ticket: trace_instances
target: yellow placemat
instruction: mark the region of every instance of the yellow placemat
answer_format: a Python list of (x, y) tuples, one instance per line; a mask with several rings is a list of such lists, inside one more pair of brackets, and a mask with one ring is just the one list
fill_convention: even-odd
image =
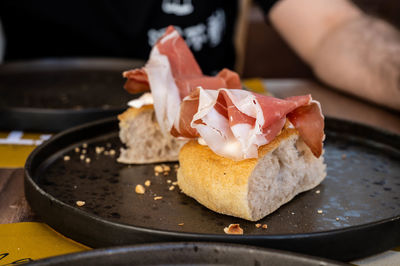
[(257, 93), (271, 95), (270, 93), (265, 86), (265, 83), (263, 83), (262, 79), (256, 78), (252, 78), (254, 79), (247, 79), (243, 80), (243, 83), (245, 87), (252, 91)]
[(44, 141), (48, 139), (51, 135), (47, 134), (37, 133), (25, 133), (21, 131), (12, 131), (10, 132), (0, 132), (0, 168), (15, 168), (24, 167), (25, 162), (30, 153), (40, 144)]
[(90, 250), (90, 248), (74, 241), (61, 235), (45, 224), (34, 222), (23, 222), (25, 223), (4, 224), (0, 225), (0, 265), (4, 265), (14, 263), (14, 264), (36, 260), (43, 258), (70, 253)]

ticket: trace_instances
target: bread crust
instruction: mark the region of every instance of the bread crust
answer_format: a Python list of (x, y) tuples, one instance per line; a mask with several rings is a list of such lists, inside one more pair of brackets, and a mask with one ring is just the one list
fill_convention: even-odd
[[(259, 158), (236, 161), (218, 155), (206, 146), (201, 145), (196, 141), (190, 141), (182, 147), (179, 156), (180, 167), (178, 171), (178, 185), (185, 194), (195, 199), (208, 208), (217, 212), (242, 218), (253, 221), (259, 220), (293, 198), (296, 194), (309, 189), (320, 183), (326, 174), (322, 159), (316, 159), (306, 145), (300, 145), (301, 149), (305, 149), (305, 155), (304, 164), (316, 164), (318, 174), (318, 178), (308, 178), (307, 167), (303, 169), (303, 176), (286, 177), (296, 179), (289, 189), (282, 190), (286, 195), (277, 197), (275, 194), (280, 190), (272, 190), (277, 188), (276, 178), (284, 169), (279, 166), (276, 151), (280, 149), (294, 149), (294, 143), (302, 141), (299, 137), (296, 129), (286, 127), (272, 142), (259, 148)], [(276, 187), (259, 191), (261, 183), (273, 182), (269, 185)], [(261, 172), (270, 171), (270, 176), (260, 177), (265, 174), (260, 172), (261, 165)], [(268, 197), (268, 193), (279, 200), (271, 201)], [(265, 169), (265, 165), (271, 166), (271, 169)], [(301, 183), (302, 187), (296, 187)]]

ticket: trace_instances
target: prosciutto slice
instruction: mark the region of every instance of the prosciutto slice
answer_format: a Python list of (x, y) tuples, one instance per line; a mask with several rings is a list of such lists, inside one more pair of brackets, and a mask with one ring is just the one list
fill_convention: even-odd
[(258, 157), (258, 148), (272, 141), (280, 132), (288, 119), (298, 131), (300, 135), (316, 157), (320, 157), (322, 150), (324, 120), (319, 103), (313, 100), (310, 95), (296, 96), (283, 99), (279, 99), (242, 90), (239, 75), (225, 68), (214, 77), (204, 75), (192, 54), (182, 38), (174, 28), (170, 26), (152, 49), (149, 60), (143, 68), (126, 71), (122, 75), (127, 78), (125, 89), (132, 93), (136, 93), (150, 90), (153, 97), (156, 115), (159, 125), (165, 134), (171, 134), (176, 137), (191, 139), (196, 138), (208, 145), (216, 154), (236, 160)]
[(177, 126), (179, 121), (175, 119), (177, 114), (179, 114), (180, 104), (183, 98), (189, 95), (196, 87), (201, 86), (204, 88), (213, 90), (221, 88), (228, 88), (239, 89), (242, 87), (238, 74), (225, 68), (215, 76), (204, 76), (198, 64), (190, 50), (183, 39), (173, 27), (169, 26), (164, 35), (160, 38), (152, 49), (148, 62), (143, 68), (126, 71), (122, 74), (127, 80), (124, 87), (129, 93), (137, 93), (150, 90), (153, 96), (157, 119), (164, 133), (168, 134), (174, 124)]
[(172, 130), (172, 134), (177, 137), (194, 138), (200, 137), (216, 154), (236, 160), (258, 157), (258, 148), (272, 141), (280, 132), (288, 119), (298, 131), (300, 135), (316, 157), (320, 156), (322, 152), (322, 143), (324, 136), (323, 130), (324, 126), (324, 119), (318, 102), (314, 101), (310, 95), (292, 97), (284, 99), (279, 99), (243, 90), (230, 89), (208, 90), (199, 88), (189, 96), (185, 98), (181, 105), (179, 129)]

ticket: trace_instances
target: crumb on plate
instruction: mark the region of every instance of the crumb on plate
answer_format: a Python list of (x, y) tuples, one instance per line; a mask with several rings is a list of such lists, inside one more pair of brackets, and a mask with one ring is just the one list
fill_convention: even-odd
[(78, 200), (77, 202), (76, 200), (76, 205), (79, 207), (81, 207), (85, 205), (85, 201)]
[(138, 184), (137, 186), (136, 184), (135, 191), (137, 194), (144, 194), (145, 192), (145, 188), (140, 184)]
[(243, 230), (240, 226), (239, 224), (230, 224), (229, 227), (225, 227), (224, 230), (225, 233), (228, 234), (234, 234), (241, 235), (243, 234)]

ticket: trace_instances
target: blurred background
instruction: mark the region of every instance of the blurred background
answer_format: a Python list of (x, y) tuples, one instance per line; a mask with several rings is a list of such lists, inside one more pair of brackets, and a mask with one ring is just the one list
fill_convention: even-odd
[[(293, 77), (294, 78), (307, 78), (312, 77), (311, 69), (292, 51), (284, 41), (263, 16), (261, 9), (253, 4), (249, 11), (247, 37), (245, 47), (243, 73), (242, 74), (243, 78), (254, 77), (283, 78)], [(351, 0), (359, 7), (369, 14), (382, 18), (398, 28), (400, 28), (400, 0)], [(263, 64), (254, 64), (254, 62), (266, 62)], [(265, 47), (270, 47), (270, 49), (265, 49)]]
[[(243, 43), (239, 44), (243, 47), (243, 55), (239, 57), (241, 61), (239, 69), (235, 69), (241, 74), (243, 78), (253, 77), (276, 78), (309, 78), (313, 76), (311, 70), (287, 45), (264, 16), (261, 10), (254, 2), (248, 9), (247, 27), (244, 31)], [(389, 22), (400, 29), (400, 0), (351, 0), (358, 6), (369, 14), (382, 18)], [(0, 62), (4, 55), (4, 40), (0, 37)], [(1, 22), (0, 24), (0, 34), (2, 33)]]

